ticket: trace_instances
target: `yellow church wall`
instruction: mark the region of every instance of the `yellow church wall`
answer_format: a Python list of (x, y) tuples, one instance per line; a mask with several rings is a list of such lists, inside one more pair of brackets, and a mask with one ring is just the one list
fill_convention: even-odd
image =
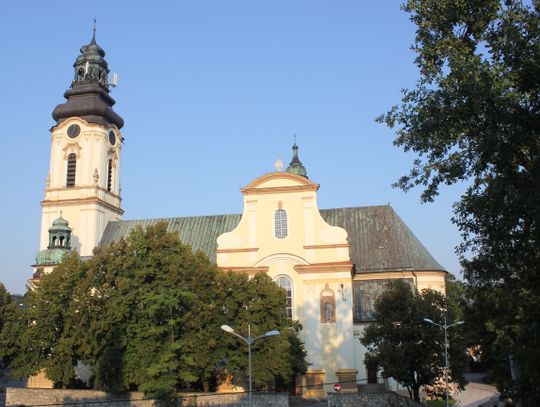
[[(303, 181), (299, 182), (296, 178), (304, 178), (289, 174), (281, 179), (283, 173), (274, 173), (265, 175), (274, 177), (262, 183), (260, 187), (244, 188), (244, 212), (240, 223), (233, 231), (221, 235), (218, 239), (217, 257), (219, 266), (231, 266), (249, 264), (253, 265), (268, 256), (278, 253), (293, 253), (301, 258), (305, 264), (349, 261), (347, 234), (344, 229), (328, 225), (321, 217), (317, 206), (315, 189), (318, 185)], [(287, 237), (280, 239), (274, 236), (274, 214), (277, 209), (283, 209), (287, 212), (288, 233)], [(305, 191), (297, 191), (288, 187), (293, 188), (299, 186), (309, 186), (313, 190)], [(261, 188), (265, 190), (264, 195), (256, 192)], [(269, 191), (268, 185), (272, 185), (273, 192)]]
[(81, 199), (71, 202), (61, 201), (43, 205), (42, 214), (41, 239), (40, 248), (45, 249), (48, 245), (49, 234), (48, 230), (53, 221), (58, 218), (61, 211), (63, 217), (69, 220), (69, 225), (72, 229), (71, 242), (71, 247), (79, 252), (80, 256), (87, 256), (92, 255), (93, 250), (98, 244), (108, 222), (112, 220), (120, 220), (120, 215), (112, 211), (103, 210), (103, 205), (96, 201), (90, 200), (86, 203)]
[[(121, 134), (115, 126), (105, 126), (89, 123), (82, 119), (75, 117), (64, 121), (53, 128), (51, 138), (50, 171), (48, 175), (44, 198), (41, 203), (42, 209), (40, 244), (40, 251), (48, 246), (49, 228), (54, 220), (62, 214), (72, 229), (72, 248), (77, 250), (83, 256), (91, 255), (98, 243), (108, 222), (120, 219), (123, 212), (121, 208), (119, 163), (121, 151)], [(76, 154), (75, 186), (66, 187), (67, 159), (70, 153)], [(74, 138), (67, 137), (67, 128), (76, 123), (80, 128), (80, 134)], [(111, 191), (107, 191), (109, 159), (112, 163)], [(115, 132), (117, 142), (112, 146), (109, 141), (109, 131)]]
[[(235, 229), (218, 237), (216, 254), (218, 267), (249, 273), (264, 271), (274, 280), (283, 275), (291, 278), (293, 303), (292, 317), (303, 325), (301, 336), (305, 344), (311, 369), (324, 373), (324, 382), (332, 382), (337, 380), (335, 373), (338, 369), (351, 368), (354, 362), (351, 276), (352, 264), (350, 260), (347, 233), (344, 229), (328, 225), (320, 215), (316, 200), (317, 185), (302, 176), (280, 172), (267, 174), (255, 180), (242, 190), (244, 197), (244, 210), (241, 220)], [(287, 212), (287, 237), (280, 239), (275, 236), (275, 212), (278, 208)], [(332, 309), (333, 317), (331, 321), (325, 321), (322, 306), (322, 292), (332, 293), (333, 299)], [(330, 391), (333, 385), (326, 385), (324, 391)]]

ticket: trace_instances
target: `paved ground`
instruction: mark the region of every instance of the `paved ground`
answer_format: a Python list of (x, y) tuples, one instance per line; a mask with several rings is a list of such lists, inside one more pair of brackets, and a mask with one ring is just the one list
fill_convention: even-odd
[(489, 400), (494, 397), (498, 396), (499, 394), (497, 390), (494, 386), (482, 383), (483, 374), (471, 373), (466, 375), (466, 376), (470, 383), (466, 386), (465, 390), (454, 397), (459, 401), (459, 407), (476, 407), (480, 404)]

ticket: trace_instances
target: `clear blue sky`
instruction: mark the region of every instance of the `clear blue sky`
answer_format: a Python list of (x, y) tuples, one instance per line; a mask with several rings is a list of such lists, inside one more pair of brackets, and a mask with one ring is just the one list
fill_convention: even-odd
[(20, 0), (0, 3), (0, 30), (2, 61), (0, 68), (2, 132), (0, 170), (2, 181), (0, 252), (0, 279), (11, 292), (22, 293), (39, 246), (40, 206), (49, 166), (51, 113), (72, 80), (72, 66), (81, 46), (90, 42), (92, 19), (97, 17), (97, 41), (106, 52), (110, 70), (119, 74), (119, 86), (111, 93), (117, 102), (115, 109), (125, 120), (121, 181), (125, 219), (185, 216), (242, 212), (242, 197), (239, 189), (256, 177), (272, 170), (275, 159), (290, 162), (293, 133), (297, 134), (301, 160), (307, 168), (310, 179), (320, 184), (319, 208), (373, 205), (390, 203), (437, 260), (451, 272), (459, 276), (460, 267), (453, 248), (460, 241), (458, 231), (450, 222), (452, 203), (459, 197), (459, 187), (444, 190), (435, 204), (419, 204), (419, 189), (406, 194), (390, 185), (409, 169), (413, 158), (392, 145), (394, 133), (373, 119), (400, 101), (400, 88), (413, 87), (418, 76), (411, 50), (415, 30), (397, 1), (328, 1), (311, 0), (233, 1), (93, 1), (89, 2)]

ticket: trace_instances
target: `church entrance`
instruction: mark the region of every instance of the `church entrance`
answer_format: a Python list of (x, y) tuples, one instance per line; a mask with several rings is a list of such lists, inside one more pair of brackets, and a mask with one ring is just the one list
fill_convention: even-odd
[(377, 384), (377, 373), (378, 367), (376, 366), (367, 366), (367, 376), (368, 384)]

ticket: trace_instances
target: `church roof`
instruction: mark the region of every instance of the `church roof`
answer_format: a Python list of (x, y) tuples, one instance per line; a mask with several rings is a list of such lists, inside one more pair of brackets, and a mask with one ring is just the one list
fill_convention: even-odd
[[(360, 207), (340, 208), (320, 210), (321, 215), (329, 225), (343, 227), (348, 233), (348, 240), (350, 244), (350, 255), (357, 273), (365, 272), (409, 270), (418, 271), (446, 271), (443, 267), (434, 259), (389, 205)], [(168, 231), (178, 233), (183, 243), (191, 245), (194, 251), (200, 250), (207, 254), (212, 262), (216, 262), (217, 237), (223, 233), (231, 231), (237, 226), (241, 218), (241, 214), (224, 215), (116, 221), (108, 222), (99, 246), (105, 246), (128, 236), (131, 231), (138, 226), (145, 228), (160, 222), (168, 223)]]

